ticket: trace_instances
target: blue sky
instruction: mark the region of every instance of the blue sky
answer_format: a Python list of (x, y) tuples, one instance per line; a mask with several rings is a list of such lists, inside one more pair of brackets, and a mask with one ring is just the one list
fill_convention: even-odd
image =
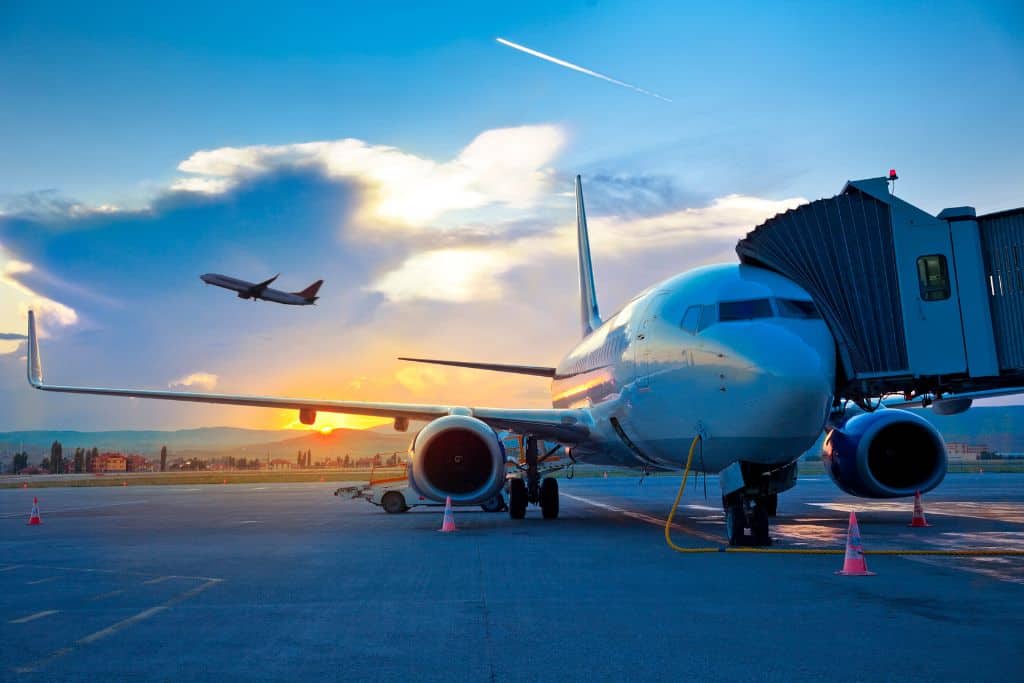
[[(582, 172), (597, 225), (596, 261), (606, 309), (657, 278), (709, 260), (728, 260), (737, 235), (793, 200), (831, 195), (847, 180), (900, 170), (899, 194), (928, 210), (971, 203), (984, 212), (1019, 205), (1024, 184), (1024, 7), (1019, 3), (756, 3), (600, 2), (465, 4), (426, 8), (414, 3), (313, 6), (266, 4), (26, 3), (0, 4), (0, 258), (10, 290), (0, 290), (0, 333), (19, 332), (18, 307), (35, 296), (53, 302), (46, 359), (60, 378), (162, 386), (200, 371), (218, 376), (218, 389), (396, 399), (543, 403), (543, 385), (499, 382), (487, 392), (467, 374), (403, 369), (388, 359), (399, 353), (440, 352), (549, 363), (574, 339), (574, 273), (559, 232), (571, 218), (571, 176)], [(0, 396), (18, 396), (18, 410), (0, 419), (0, 428), (162, 426), (228, 423), (270, 427), (286, 418), (243, 411), (141, 406), (25, 395), (16, 345), (7, 340), (0, 350)], [(320, 276), (328, 280), (316, 313), (248, 306), (202, 287), (196, 277), (209, 269), (260, 279), (281, 271), (285, 285), (299, 289)], [(495, 43), (497, 35), (670, 97), (668, 103), (546, 63)], [(698, 239), (680, 226), (696, 216), (715, 226)], [(492, 340), (509, 320), (531, 320), (514, 335)]]

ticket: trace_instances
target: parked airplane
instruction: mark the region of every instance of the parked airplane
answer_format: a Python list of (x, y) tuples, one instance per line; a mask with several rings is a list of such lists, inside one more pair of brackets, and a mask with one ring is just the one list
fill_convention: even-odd
[(317, 294), (324, 280), (318, 280), (303, 290), (291, 293), (268, 287), (279, 277), (279, 274), (262, 282), (254, 283), (214, 273), (206, 273), (199, 278), (207, 284), (217, 286), (237, 292), (238, 297), (244, 299), (261, 300), (290, 305), (313, 305), (318, 298)]
[(883, 409), (851, 416), (836, 401), (837, 344), (808, 293), (787, 278), (764, 268), (739, 264), (714, 265), (685, 272), (646, 289), (605, 321), (599, 315), (581, 184), (577, 176), (576, 185), (582, 341), (555, 367), (429, 360), (420, 361), (551, 378), (552, 409), (513, 409), (424, 404), (380, 403), (49, 385), (43, 382), (33, 313), (29, 314), (28, 380), (36, 388), (49, 391), (264, 407), (297, 409), (302, 423), (313, 424), (317, 411), (391, 417), (397, 430), (405, 432), (411, 419), (427, 422), (410, 443), (409, 482), (425, 498), (471, 504), (492, 498), (506, 484), (506, 455), (497, 431), (507, 430), (526, 436), (526, 456), (520, 477), (509, 480), (509, 511), (511, 518), (524, 518), (528, 503), (539, 504), (544, 518), (559, 516), (558, 483), (540, 448), (541, 439), (562, 444), (570, 461), (658, 470), (680, 470), (695, 434), (703, 437), (694, 470), (720, 474), (729, 543), (770, 544), (769, 517), (775, 513), (778, 494), (795, 485), (797, 460), (827, 428), (826, 453), (834, 481), (850, 494), (875, 498), (904, 496), (936, 487), (945, 475), (947, 456), (942, 436), (924, 419), (904, 410)]

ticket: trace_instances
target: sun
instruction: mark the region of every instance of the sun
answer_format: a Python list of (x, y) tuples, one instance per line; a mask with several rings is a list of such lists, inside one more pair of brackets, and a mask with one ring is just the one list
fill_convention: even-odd
[(334, 430), (334, 427), (331, 425), (324, 425), (318, 429), (320, 434), (327, 435), (331, 434)]

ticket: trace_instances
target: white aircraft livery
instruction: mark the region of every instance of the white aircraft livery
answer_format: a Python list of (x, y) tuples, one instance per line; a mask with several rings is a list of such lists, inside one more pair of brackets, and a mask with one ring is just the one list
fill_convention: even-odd
[(261, 300), (289, 305), (313, 305), (318, 298), (317, 294), (324, 280), (318, 280), (299, 292), (286, 292), (268, 287), (280, 276), (275, 276), (259, 283), (254, 283), (215, 273), (208, 273), (200, 276), (201, 280), (207, 284), (216, 286), (237, 292), (238, 297), (244, 299)]
[[(732, 544), (770, 545), (769, 518), (775, 514), (778, 494), (796, 484), (796, 461), (826, 431), (824, 456), (829, 473), (841, 488), (857, 496), (879, 498), (905, 496), (935, 488), (945, 476), (947, 457), (943, 439), (929, 422), (911, 412), (888, 408), (856, 413), (842, 409), (837, 394), (837, 343), (810, 294), (789, 278), (755, 265), (727, 264), (697, 268), (651, 286), (605, 320), (599, 313), (580, 178), (576, 178), (578, 257), (582, 340), (554, 367), (411, 358), (406, 360), (546, 377), (551, 380), (552, 409), (512, 409), (448, 405), (385, 403), (54, 385), (44, 383), (33, 314), (28, 323), (28, 380), (34, 388), (50, 391), (298, 410), (301, 422), (313, 425), (318, 411), (393, 418), (396, 430), (407, 431), (410, 420), (427, 422), (411, 439), (408, 474), (411, 487), (428, 499), (468, 504), (486, 502), (508, 486), (509, 516), (522, 519), (529, 504), (538, 504), (545, 519), (559, 514), (558, 480), (549, 475), (558, 469), (541, 450), (542, 442), (553, 442), (563, 449), (562, 463), (590, 463), (652, 470), (680, 470), (696, 436), (702, 437), (693, 470), (720, 475), (727, 540)], [(524, 436), (525, 456), (514, 476), (506, 477), (506, 453), (498, 432), (506, 430)]]

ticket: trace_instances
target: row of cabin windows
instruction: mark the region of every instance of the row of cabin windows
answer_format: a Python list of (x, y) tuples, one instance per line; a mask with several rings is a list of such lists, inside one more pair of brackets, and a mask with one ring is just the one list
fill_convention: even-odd
[(602, 346), (576, 360), (569, 368), (569, 373), (573, 375), (580, 374), (607, 365), (620, 356), (626, 347), (625, 336), (613, 332)]
[(772, 298), (753, 299), (721, 302), (715, 304), (690, 306), (686, 311), (681, 322), (681, 327), (692, 334), (696, 334), (718, 322), (728, 322), (778, 317), (804, 319), (820, 319), (820, 316), (812, 302), (792, 299)]

